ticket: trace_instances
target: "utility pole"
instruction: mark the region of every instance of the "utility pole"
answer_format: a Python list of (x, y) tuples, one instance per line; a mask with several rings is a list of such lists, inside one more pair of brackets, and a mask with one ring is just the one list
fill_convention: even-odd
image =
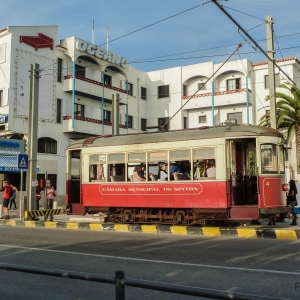
[(267, 16), (266, 18), (267, 46), (267, 51), (270, 58), (270, 60), (268, 60), (268, 75), (269, 90), (270, 112), (270, 127), (276, 129), (277, 129), (276, 103), (276, 94), (275, 96), (276, 91), (275, 76), (274, 55), (274, 51), (273, 30), (273, 20), (271, 16)]
[(38, 114), (39, 80), (39, 64), (31, 64), (30, 77), (30, 88), (29, 111), (29, 117), (28, 140), (28, 161), (27, 184), (27, 200), (26, 209), (29, 211), (35, 209), (36, 195), (36, 182), (37, 176), (36, 172), (37, 164), (37, 142), (38, 120)]

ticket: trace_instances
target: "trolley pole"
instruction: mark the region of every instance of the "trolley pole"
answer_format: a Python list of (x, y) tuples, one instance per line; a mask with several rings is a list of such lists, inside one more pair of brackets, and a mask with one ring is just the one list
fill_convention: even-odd
[(37, 143), (38, 121), (38, 108), (39, 86), (39, 64), (31, 64), (30, 77), (30, 88), (29, 111), (29, 120), (28, 143), (28, 161), (27, 184), (27, 200), (26, 209), (31, 210), (35, 207), (36, 195), (36, 180), (37, 176), (36, 172), (37, 162)]
[(269, 72), (268, 78), (269, 90), (270, 112), (270, 127), (276, 129), (277, 129), (276, 103), (276, 91), (275, 76), (274, 55), (274, 51), (273, 30), (273, 20), (271, 16), (267, 16), (266, 19), (267, 41), (267, 51), (270, 58), (270, 60), (268, 60), (268, 74)]

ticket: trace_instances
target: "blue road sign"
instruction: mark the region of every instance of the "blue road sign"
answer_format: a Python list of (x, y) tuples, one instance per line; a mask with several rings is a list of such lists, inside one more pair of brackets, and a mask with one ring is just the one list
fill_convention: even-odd
[(17, 168), (20, 169), (26, 169), (27, 171), (28, 167), (28, 155), (26, 154), (18, 154), (17, 164)]

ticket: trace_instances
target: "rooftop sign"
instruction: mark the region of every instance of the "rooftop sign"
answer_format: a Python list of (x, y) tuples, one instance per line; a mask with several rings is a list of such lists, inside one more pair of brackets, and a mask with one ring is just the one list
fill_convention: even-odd
[(121, 66), (121, 67), (125, 67), (126, 63), (127, 65), (129, 60), (116, 54), (106, 50), (93, 44), (91, 44), (87, 42), (82, 40), (78, 40), (76, 43), (76, 49), (79, 51), (87, 53), (96, 57)]

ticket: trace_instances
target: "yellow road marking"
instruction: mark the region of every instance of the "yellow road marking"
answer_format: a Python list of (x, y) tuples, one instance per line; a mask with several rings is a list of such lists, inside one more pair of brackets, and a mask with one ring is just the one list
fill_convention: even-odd
[(238, 237), (249, 238), (257, 238), (257, 234), (255, 228), (237, 228)]
[(48, 223), (47, 221), (44, 223), (46, 228), (56, 228), (56, 222), (49, 221)]
[(141, 225), (142, 231), (143, 233), (156, 234), (157, 234), (157, 232), (156, 225)]
[(89, 224), (90, 229), (93, 230), (102, 230), (102, 224)]
[(67, 227), (67, 229), (78, 229), (78, 223), (66, 223)]
[(276, 229), (274, 230), (276, 235), (277, 239), (295, 239), (297, 240), (298, 238), (295, 231), (290, 229), (284, 229), (276, 230)]
[(187, 233), (186, 226), (171, 226), (171, 228), (170, 228), (172, 233), (178, 235), (187, 235)]
[(115, 230), (118, 231), (128, 231), (128, 225), (124, 224), (115, 224)]
[(213, 236), (218, 237), (216, 236), (221, 236), (220, 229), (221, 228), (215, 227), (217, 228), (213, 227), (203, 227), (202, 229), (204, 237), (205, 236)]

